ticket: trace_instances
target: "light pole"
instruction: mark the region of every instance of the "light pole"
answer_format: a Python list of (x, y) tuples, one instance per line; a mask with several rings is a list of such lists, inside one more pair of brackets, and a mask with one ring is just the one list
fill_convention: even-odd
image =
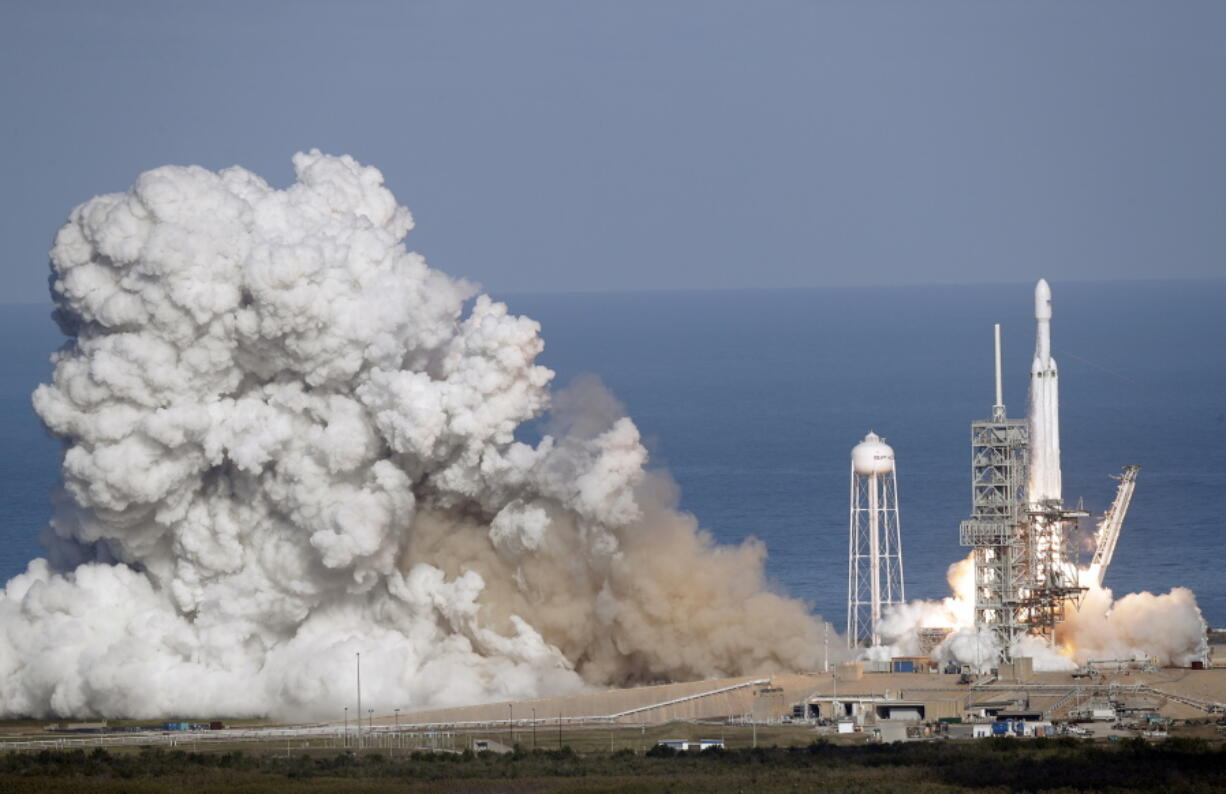
[(509, 715), (508, 721), (510, 738), (509, 741), (512, 748), (514, 747), (514, 735), (513, 712), (513, 704), (508, 703)]
[(361, 707), (361, 689), (360, 666), (360, 652), (355, 652), (356, 675), (357, 689), (357, 709), (356, 713), (357, 727), (357, 746), (361, 748), (361, 725), (360, 721)]
[(832, 677), (833, 693), (831, 705), (831, 716), (836, 726), (838, 725), (840, 714), (836, 716), (836, 707), (838, 706), (837, 695), (837, 690), (838, 674), (837, 673)]
[(534, 751), (536, 748), (536, 711), (534, 707), (532, 710), (532, 747)]

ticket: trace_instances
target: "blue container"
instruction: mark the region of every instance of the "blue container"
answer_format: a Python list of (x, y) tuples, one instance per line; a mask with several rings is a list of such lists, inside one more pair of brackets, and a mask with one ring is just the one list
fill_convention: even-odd
[(1009, 723), (1001, 721), (1003, 722), (999, 722), (993, 723), (992, 729), (993, 735), (1007, 735), (1009, 728)]
[(895, 660), (893, 663), (893, 672), (898, 673), (911, 673), (915, 672), (914, 660)]

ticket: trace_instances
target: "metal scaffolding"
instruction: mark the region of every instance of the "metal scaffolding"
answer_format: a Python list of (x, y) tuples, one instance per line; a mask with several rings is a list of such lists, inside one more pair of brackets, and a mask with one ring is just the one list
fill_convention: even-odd
[(960, 544), (974, 549), (975, 581), (975, 626), (988, 628), (995, 637), (999, 661), (1011, 661), (1011, 647), (1026, 632), (1021, 609), (1030, 569), (1025, 538), (1023, 505), (1026, 477), (1027, 426), (1025, 420), (1005, 418), (1003, 405), (997, 405), (992, 419), (972, 422), (971, 429), (972, 503), (971, 518), (960, 524)]
[(1011, 647), (1027, 631), (1023, 621), (1022, 605), (1031, 570), (1024, 524), (1026, 519), (1023, 506), (1026, 487), (1029, 433), (1026, 420), (1007, 418), (1002, 386), (1000, 328), (998, 323), (994, 329), (995, 357), (995, 401), (990, 419), (973, 421), (971, 425), (971, 461), (972, 507), (970, 519), (960, 523), (960, 545), (973, 548), (975, 571), (975, 624), (977, 629), (987, 628), (994, 637), (999, 662), (1011, 661)]
[(1085, 510), (1064, 508), (1058, 499), (1028, 506), (1026, 520), (1022, 525), (1023, 539), (1027, 552), (1029, 570), (1025, 589), (1022, 594), (1020, 616), (1028, 634), (1042, 637), (1049, 645), (1053, 643), (1056, 626), (1065, 621), (1068, 607), (1078, 608), (1086, 589), (1079, 581), (1077, 566), (1070, 551), (1069, 536), (1076, 529), (1077, 519), (1090, 516)]

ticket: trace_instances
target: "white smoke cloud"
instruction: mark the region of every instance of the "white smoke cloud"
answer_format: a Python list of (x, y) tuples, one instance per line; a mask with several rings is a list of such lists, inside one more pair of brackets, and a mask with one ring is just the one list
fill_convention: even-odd
[(1110, 589), (1091, 585), (1078, 610), (1069, 613), (1068, 620), (1058, 628), (1056, 639), (1064, 653), (1082, 663), (1091, 659), (1154, 659), (1161, 665), (1188, 666), (1193, 660), (1203, 660), (1207, 654), (1206, 626), (1192, 590), (1177, 586), (1167, 593), (1156, 595), (1148, 592), (1132, 593), (1115, 600)]
[(414, 221), (384, 187), (379, 171), (314, 151), (294, 157), (297, 183), (278, 191), (247, 170), (165, 167), (143, 174), (129, 192), (94, 198), (74, 210), (51, 250), (58, 321), (72, 340), (56, 355), (53, 382), (35, 391), (34, 406), (50, 431), (64, 441), (63, 489), (44, 541), (49, 553), (7, 584), (0, 604), (0, 712), (9, 715), (336, 715), (352, 700), (354, 652), (362, 652), (364, 701), (379, 709), (406, 708), (572, 691), (594, 686), (811, 667), (820, 649), (819, 624), (800, 603), (773, 594), (764, 583), (762, 544), (717, 547), (676, 504), (671, 483), (648, 470), (637, 429), (599, 385), (586, 381), (554, 398), (551, 434), (533, 447), (515, 440), (516, 427), (550, 409), (550, 371), (533, 363), (543, 347), (537, 324), (436, 270), (402, 244)]
[[(1206, 626), (1194, 594), (1188, 588), (1176, 587), (1166, 594), (1157, 595), (1147, 592), (1127, 594), (1116, 601), (1111, 590), (1097, 585), (1091, 578), (1088, 569), (1080, 569), (1082, 581), (1089, 586), (1079, 605), (1066, 607), (1066, 620), (1058, 626), (1053, 646), (1034, 636), (1023, 636), (1012, 649), (1012, 656), (1032, 657), (1036, 671), (1069, 671), (1094, 659), (1156, 660), (1159, 665), (1187, 666), (1193, 661), (1206, 658)], [(974, 554), (948, 567), (947, 579), (954, 595), (938, 601), (917, 601), (888, 607), (883, 618), (881, 630), (883, 645), (865, 650), (865, 658), (877, 660), (922, 654), (919, 631), (931, 628), (950, 628), (951, 634), (929, 654), (936, 661), (971, 665), (977, 670), (996, 666), (997, 642), (989, 630), (977, 630), (974, 624)]]

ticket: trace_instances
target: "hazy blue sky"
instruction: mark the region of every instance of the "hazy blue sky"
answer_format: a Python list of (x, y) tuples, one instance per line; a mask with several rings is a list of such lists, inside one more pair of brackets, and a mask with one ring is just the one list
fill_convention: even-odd
[(409, 241), (435, 266), (500, 292), (1008, 281), (1222, 276), (1226, 213), (1226, 2), (815, 2), (626, 2), (72, 2), (0, 0), (0, 254), (0, 300), (45, 300), (48, 243), (71, 207), (97, 193), (124, 190), (139, 172), (163, 164), (242, 165), (284, 186), (294, 150), (316, 147), (376, 165), (419, 222)]

